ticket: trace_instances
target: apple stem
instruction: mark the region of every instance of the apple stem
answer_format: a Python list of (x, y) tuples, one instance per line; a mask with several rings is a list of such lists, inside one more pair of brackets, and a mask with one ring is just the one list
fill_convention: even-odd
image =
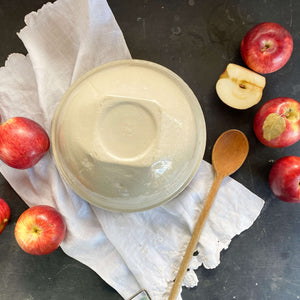
[(262, 48), (261, 51), (262, 52), (263, 52), (269, 48), (267, 47), (266, 46)]
[(245, 89), (246, 89), (246, 86), (244, 84), (240, 83), (239, 86), (240, 88)]
[(41, 232), (40, 228), (36, 227), (34, 227), (32, 231), (33, 233), (39, 236)]
[(292, 109), (293, 108), (291, 108), (287, 109), (284, 113), (284, 115), (287, 119), (294, 120), (298, 120), (299, 118), (299, 114)]
[(261, 52), (264, 52), (271, 47), (271, 44), (267, 43), (266, 43), (262, 49), (261, 47)]

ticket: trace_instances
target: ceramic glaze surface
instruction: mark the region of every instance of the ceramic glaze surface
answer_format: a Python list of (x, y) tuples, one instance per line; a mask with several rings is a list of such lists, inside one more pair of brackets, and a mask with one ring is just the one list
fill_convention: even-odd
[(109, 210), (127, 212), (145, 210), (159, 205), (173, 198), (186, 187), (195, 173), (203, 157), (206, 141), (206, 129), (202, 110), (195, 96), (187, 85), (175, 74), (166, 68), (154, 63), (138, 60), (123, 60), (106, 64), (89, 72), (72, 85), (63, 98), (57, 109), (52, 126), (52, 145), (54, 156), (58, 169), (66, 181), (77, 194), (92, 204)]

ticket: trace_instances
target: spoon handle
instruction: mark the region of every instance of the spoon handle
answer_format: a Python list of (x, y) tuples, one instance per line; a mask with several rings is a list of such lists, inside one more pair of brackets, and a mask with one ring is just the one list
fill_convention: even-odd
[(191, 259), (200, 237), (200, 235), (204, 226), (208, 216), (216, 195), (219, 189), (221, 183), (224, 177), (216, 174), (214, 181), (207, 198), (201, 213), (195, 226), (194, 230), (182, 261), (174, 283), (169, 296), (168, 300), (176, 300), (180, 290), (186, 271), (189, 265)]

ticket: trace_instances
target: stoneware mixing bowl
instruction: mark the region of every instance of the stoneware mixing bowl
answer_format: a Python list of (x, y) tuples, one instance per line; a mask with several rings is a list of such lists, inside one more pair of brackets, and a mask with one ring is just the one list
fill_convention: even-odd
[(93, 69), (73, 84), (66, 93), (58, 106), (52, 124), (52, 149), (57, 168), (64, 179), (79, 196), (94, 205), (108, 210), (122, 212), (131, 212), (149, 209), (160, 205), (174, 198), (188, 185), (198, 168), (203, 157), (206, 143), (206, 130), (204, 116), (198, 101), (193, 93), (183, 80), (167, 68), (151, 62), (139, 60), (122, 60), (112, 62)]

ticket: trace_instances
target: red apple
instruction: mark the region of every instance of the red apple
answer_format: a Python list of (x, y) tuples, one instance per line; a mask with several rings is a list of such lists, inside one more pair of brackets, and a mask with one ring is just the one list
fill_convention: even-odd
[(51, 253), (59, 247), (65, 236), (66, 228), (66, 224), (62, 215), (57, 210), (50, 206), (44, 205), (38, 205), (30, 208), (21, 214), (15, 226), (15, 238), (20, 247), (27, 253), (35, 255), (42, 255)]
[(0, 125), (0, 159), (9, 166), (19, 169), (26, 169), (35, 165), (44, 155), (48, 151), (50, 144), (49, 138), (45, 130), (38, 124), (34, 121), (23, 117), (14, 117)]
[(287, 202), (300, 202), (300, 157), (294, 156), (287, 156), (281, 158), (274, 163), (269, 174), (269, 181), (270, 187), (275, 196), (281, 200)]
[(6, 226), (10, 218), (10, 213), (11, 215), (10, 209), (7, 203), (1, 198), (0, 199), (0, 234), (2, 233)]
[(257, 137), (264, 145), (275, 148), (287, 147), (295, 143), (300, 140), (300, 103), (292, 98), (283, 97), (279, 97), (268, 101), (259, 109), (255, 116), (253, 125), (254, 131)]
[(242, 58), (248, 67), (256, 72), (265, 74), (267, 73), (271, 73), (278, 70), (284, 66), (289, 60), (293, 50), (293, 40), (291, 34), (282, 26), (276, 23), (270, 22), (264, 22), (255, 26), (247, 32), (242, 41), (240, 50)]

